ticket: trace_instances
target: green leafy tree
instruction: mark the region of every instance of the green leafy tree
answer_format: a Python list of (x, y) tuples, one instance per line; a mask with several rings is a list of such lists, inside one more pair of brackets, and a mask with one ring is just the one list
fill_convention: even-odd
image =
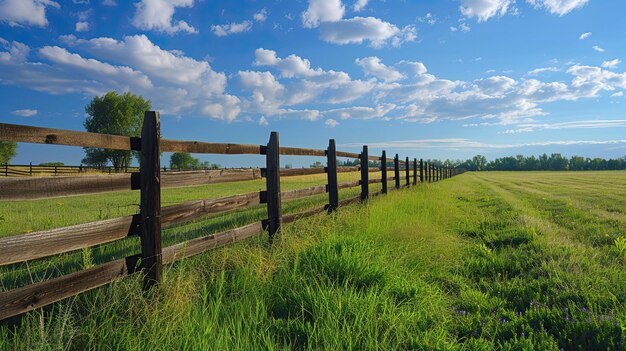
[(320, 161), (317, 161), (309, 166), (312, 168), (323, 168), (324, 166)]
[(0, 141), (0, 163), (4, 164), (9, 162), (12, 158), (16, 156), (17, 152), (17, 143), (13, 142), (4, 141)]
[[(121, 95), (113, 91), (109, 92), (102, 96), (95, 96), (85, 109), (88, 116), (84, 123), (86, 130), (90, 132), (136, 137), (140, 136), (143, 120), (144, 112), (151, 109), (151, 102), (140, 96), (135, 95), (128, 92)], [(103, 166), (110, 162), (116, 171), (127, 168), (130, 163), (132, 155), (130, 151), (101, 149), (95, 148), (85, 148), (85, 156), (83, 163), (94, 166)]]
[(184, 152), (176, 152), (171, 155), (170, 160), (170, 168), (175, 169), (199, 169), (201, 165), (199, 159), (193, 157), (190, 153)]

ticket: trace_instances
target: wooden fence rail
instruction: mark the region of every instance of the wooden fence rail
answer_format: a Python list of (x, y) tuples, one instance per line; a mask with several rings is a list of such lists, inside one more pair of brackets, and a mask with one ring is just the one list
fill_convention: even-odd
[[(141, 137), (130, 137), (16, 125), (0, 123), (0, 141), (10, 141), (139, 151), (141, 166), (130, 173), (101, 176), (65, 176), (74, 173), (76, 167), (64, 166), (30, 166), (26, 169), (5, 165), (3, 175), (18, 177), (0, 179), (0, 200), (24, 200), (115, 191), (140, 190), (140, 211), (135, 215), (24, 234), (0, 238), (0, 266), (10, 265), (83, 249), (124, 239), (130, 236), (139, 236), (141, 245), (140, 254), (112, 261), (87, 269), (0, 293), (0, 320), (24, 313), (101, 286), (128, 275), (139, 273), (143, 275), (145, 289), (160, 282), (163, 265), (266, 232), (270, 240), (278, 234), (282, 225), (323, 212), (331, 212), (350, 204), (388, 192), (388, 182), (394, 181), (396, 190), (404, 178), (406, 188), (421, 182), (433, 182), (460, 174), (464, 170), (448, 168), (436, 168), (428, 162), (400, 158), (397, 153), (393, 159), (393, 167), (389, 168), (386, 150), (379, 156), (370, 155), (366, 144), (359, 154), (336, 150), (335, 140), (330, 140), (327, 149), (323, 150), (280, 146), (278, 132), (272, 132), (267, 145), (257, 145), (168, 140), (160, 138), (160, 118), (158, 112), (149, 111), (145, 113)], [(161, 248), (162, 228), (195, 220), (204, 216), (257, 206), (263, 204), (267, 210), (267, 219)], [(180, 152), (222, 154), (252, 154), (265, 156), (265, 167), (259, 169), (199, 170), (186, 172), (172, 172), (160, 167), (160, 152)], [(216, 183), (261, 179), (265, 178), (265, 190), (213, 199), (190, 201), (169, 206), (161, 206), (160, 188), (192, 186)], [(327, 184), (281, 192), (281, 177), (295, 176), (327, 173)], [(323, 168), (290, 169), (280, 168), (280, 155), (326, 157), (327, 166)], [(282, 202), (294, 200), (327, 193), (328, 204), (299, 212), (282, 215)], [(360, 180), (339, 183), (337, 175), (343, 172), (360, 172)], [(339, 199), (339, 189), (361, 187), (360, 195), (345, 199)], [(338, 166), (338, 157), (360, 159), (360, 166)], [(31, 177), (35, 172), (51, 172), (64, 177)], [(371, 191), (370, 185), (381, 183), (381, 190)], [(381, 177), (369, 177), (372, 172), (381, 172)], [(400, 164), (404, 165), (404, 177), (400, 177)], [(81, 165), (78, 172), (89, 170)], [(372, 160), (379, 167), (370, 167)], [(394, 175), (388, 177), (387, 171), (393, 171)], [(411, 185), (411, 162), (413, 172)]]

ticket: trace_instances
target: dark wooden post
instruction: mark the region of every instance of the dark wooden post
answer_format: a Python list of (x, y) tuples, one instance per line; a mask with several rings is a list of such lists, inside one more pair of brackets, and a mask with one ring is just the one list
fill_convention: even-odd
[(83, 167), (82, 162), (79, 166), (79, 173), (82, 173), (83, 171)]
[(361, 177), (361, 195), (360, 197), (361, 201), (367, 200), (369, 193), (368, 191), (369, 181), (368, 173), (369, 175), (368, 162), (368, 149), (367, 145), (364, 145), (362, 151), (360, 155)]
[(33, 174), (32, 162), (30, 162), (29, 165), (29, 176), (32, 176)]
[(339, 204), (337, 166), (336, 148), (336, 144), (334, 139), (330, 139), (328, 147), (326, 151), (327, 161), (327, 165), (326, 169), (327, 175), (327, 191), (329, 195), (329, 202), (327, 206), (327, 211), (331, 212), (337, 209)]
[(5, 177), (8, 177), (8, 162), (5, 162), (5, 167), (4, 174), (5, 172)]
[(413, 163), (413, 185), (417, 185), (417, 160), (418, 159), (414, 158)]
[(423, 159), (420, 159), (419, 167), (420, 169), (420, 182), (423, 183), (424, 183), (424, 164)]
[(429, 177), (428, 175), (429, 181), (429, 182), (433, 182), (433, 167), (431, 163), (432, 162), (428, 162), (428, 171)]
[(397, 153), (394, 158), (394, 170), (395, 184), (395, 188), (398, 189), (400, 188), (400, 179), (399, 160), (399, 156)]
[(275, 235), (279, 232), (282, 222), (282, 214), (280, 188), (280, 157), (279, 136), (278, 132), (272, 132), (266, 150), (266, 167), (265, 171), (266, 181), (266, 197), (268, 218), (264, 224), (264, 228), (269, 232), (270, 243)]
[(57, 174), (57, 167), (55, 164), (54, 169), (54, 176), (58, 175)]
[(405, 162), (405, 172), (406, 186), (409, 187), (410, 183), (410, 164), (409, 157), (406, 157)]
[(161, 221), (160, 162), (160, 113), (153, 111), (145, 111), (141, 137), (140, 184), (140, 193), (141, 203), (140, 207), (141, 227), (141, 268), (145, 274), (144, 287), (146, 289), (161, 281), (162, 271)]
[(387, 174), (387, 164), (386, 151), (384, 150), (382, 151), (381, 162), (381, 169), (382, 175), (381, 173), (382, 183), (382, 192), (383, 194), (387, 194), (388, 190), (387, 185), (388, 187)]

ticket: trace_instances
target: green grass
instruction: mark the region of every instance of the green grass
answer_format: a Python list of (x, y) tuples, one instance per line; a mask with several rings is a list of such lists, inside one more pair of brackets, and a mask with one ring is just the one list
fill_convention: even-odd
[[(28, 313), (16, 330), (0, 326), (0, 346), (5, 349), (81, 349), (276, 350), (624, 350), (626, 318), (626, 255), (619, 245), (625, 236), (626, 212), (626, 186), (621, 184), (626, 172), (553, 173), (547, 172), (465, 174), (436, 184), (429, 184), (371, 199), (367, 204), (350, 206), (330, 216), (322, 214), (286, 226), (271, 250), (264, 235), (174, 264), (165, 270), (164, 283), (146, 295), (141, 292), (141, 277), (132, 277), (61, 302), (46, 310)], [(217, 228), (226, 217), (219, 217), (191, 224), (194, 232)], [(167, 233), (167, 240), (178, 241), (186, 228)], [(230, 226), (245, 220), (246, 213), (233, 214)], [(11, 285), (8, 271), (1, 276), (3, 286)], [(96, 248), (91, 259), (97, 261), (99, 252)]]

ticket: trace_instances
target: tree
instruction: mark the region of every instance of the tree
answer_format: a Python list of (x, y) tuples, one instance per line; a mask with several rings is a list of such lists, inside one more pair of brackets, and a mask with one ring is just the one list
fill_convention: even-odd
[(6, 164), (7, 163), (14, 157), (16, 156), (17, 152), (17, 142), (0, 141), (0, 163)]
[[(137, 137), (140, 136), (143, 120), (144, 112), (151, 109), (151, 102), (140, 96), (135, 95), (128, 92), (121, 95), (113, 91), (101, 96), (95, 96), (85, 109), (88, 116), (84, 123), (86, 130), (90, 132)], [(85, 148), (86, 155), (82, 163), (101, 167), (111, 162), (116, 171), (129, 167), (131, 159), (131, 152), (122, 150), (114, 150), (91, 148)]]
[(476, 171), (480, 171), (484, 170), (486, 165), (487, 165), (487, 161), (484, 155), (477, 155), (472, 158), (473, 167), (474, 166)]
[(170, 160), (170, 168), (175, 169), (196, 169), (200, 168), (200, 163), (199, 159), (193, 157), (190, 153), (184, 152), (176, 152), (171, 155)]
[(320, 161), (317, 161), (309, 166), (312, 168), (323, 168), (324, 166)]

